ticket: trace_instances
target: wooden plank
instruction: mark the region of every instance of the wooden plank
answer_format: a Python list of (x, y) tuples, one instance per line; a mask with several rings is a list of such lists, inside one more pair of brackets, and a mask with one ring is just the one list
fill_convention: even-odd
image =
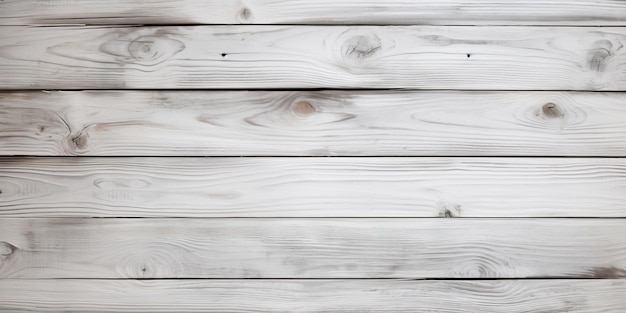
[(523, 217), (626, 217), (626, 159), (610, 158), (597, 159), (583, 158), (0, 158), (0, 217)]
[(398, 312), (616, 312), (622, 312), (626, 304), (626, 286), (623, 279), (610, 280), (555, 280), (445, 281), (367, 280), (152, 280), (148, 281), (110, 280), (0, 280), (0, 308), (14, 312), (186, 312)]
[(95, 219), (68, 218), (48, 219), (6, 219), (0, 219), (0, 248), (3, 253), (0, 277), (5, 278), (509, 278), (538, 277), (609, 278), (626, 277), (626, 221), (619, 219), (400, 219), (393, 218), (305, 219)]
[(371, 156), (455, 156), (462, 155), (505, 156), (525, 155), (534, 156), (626, 156), (626, 93), (566, 92), (345, 91), (236, 91), (123, 91), (41, 92), (0, 92), (0, 155), (156, 155), (184, 156), (195, 155), (226, 156), (230, 155)]
[(453, 0), (443, 1), (421, 0), (370, 1), (358, 0), (344, 0), (340, 1), (322, 0), (315, 1), (301, 0), (259, 0), (235, 1), (205, 0), (63, 0), (5, 0), (0, 3), (0, 24), (7, 25), (34, 24), (46, 25), (63, 24), (212, 24), (414, 24), (451, 25), (626, 25), (626, 5), (623, 1), (615, 0), (582, 1), (578, 0), (510, 0), (505, 2), (494, 0)]
[(626, 91), (626, 49), (622, 49), (626, 40), (626, 28), (481, 27), (337, 26), (187, 26), (185, 27), (4, 27), (0, 29), (0, 89), (91, 89), (228, 88), (392, 88), (522, 90), (591, 90)]

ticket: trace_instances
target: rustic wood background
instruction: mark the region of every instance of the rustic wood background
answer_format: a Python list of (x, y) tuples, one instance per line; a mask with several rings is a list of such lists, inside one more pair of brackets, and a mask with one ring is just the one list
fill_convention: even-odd
[(626, 47), (626, 0), (398, 0), (378, 2), (359, 0), (0, 0), (0, 312), (626, 312)]

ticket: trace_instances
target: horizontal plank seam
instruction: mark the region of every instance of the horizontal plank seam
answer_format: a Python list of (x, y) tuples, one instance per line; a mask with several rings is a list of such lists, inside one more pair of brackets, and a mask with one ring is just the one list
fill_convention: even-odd
[[(470, 216), (466, 217), (458, 216), (451, 217), (443, 216), (426, 216), (422, 217), (416, 216), (270, 216), (228, 216), (223, 216), (155, 216), (78, 216), (74, 217), (70, 216), (66, 217), (38, 217), (34, 216), (24, 217), (0, 217), (0, 220), (7, 219), (62, 219), (100, 219), (104, 220), (109, 219), (182, 219), (209, 220), (232, 219), (248, 219), (252, 220), (257, 219), (316, 219), (314, 220), (322, 219), (410, 219), (423, 220), (427, 219), (438, 220), (442, 219), (485, 220), (517, 220), (540, 219), (578, 219), (611, 220), (617, 220), (626, 219), (626, 216), (617, 217), (613, 216), (519, 216), (507, 217), (509, 216)], [(4, 206), (0, 205), (0, 209)]]
[(76, 159), (99, 158), (149, 158), (153, 159), (164, 158), (179, 158), (183, 159), (202, 158), (273, 158), (315, 158), (322, 159), (335, 158), (339, 159), (344, 158), (377, 158), (381, 159), (390, 158), (444, 158), (448, 159), (453, 158), (485, 159), (502, 158), (521, 158), (538, 159), (542, 158), (549, 159), (619, 159), (626, 158), (626, 155), (615, 156), (593, 155), (364, 155), (334, 155), (330, 156), (308, 155), (201, 155), (164, 155), (160, 156), (156, 155), (66, 155), (0, 155), (0, 159), (21, 158), (26, 158), (35, 159), (39, 158), (43, 159), (47, 158), (51, 159), (60, 158)]
[[(443, 219), (486, 220), (517, 220), (540, 219), (577, 219), (610, 220), (617, 220), (626, 219), (626, 216), (622, 217), (606, 216), (548, 216), (544, 217), (538, 216), (516, 216), (512, 217), (500, 216), (482, 216), (460, 217), (432, 216), (428, 217), (410, 216), (328, 216), (324, 217), (316, 216), (249, 216), (225, 216), (213, 217), (201, 216), (197, 217), (185, 216), (93, 216), (87, 217), (83, 216), (51, 217), (38, 217), (34, 216), (22, 217), (16, 216), (14, 217), (0, 217), (0, 220), (7, 219), (24, 219), (22, 220), (32, 219), (100, 219), (104, 220), (109, 219), (183, 219), (209, 220), (232, 219), (248, 219), (252, 220), (257, 219), (313, 219), (317, 220), (322, 219), (401, 219), (405, 220), (409, 219), (422, 220), (428, 219), (437, 220)], [(6, 207), (0, 204), (0, 209)]]
[(314, 87), (308, 88), (247, 88), (243, 87), (241, 88), (156, 88), (152, 89), (142, 88), (126, 88), (122, 89), (116, 88), (94, 89), (86, 89), (82, 88), (74, 89), (70, 88), (58, 89), (39, 89), (41, 88), (25, 89), (21, 88), (15, 89), (0, 89), (0, 93), (35, 92), (60, 92), (64, 91), (79, 92), (83, 91), (87, 92), (122, 91), (170, 92), (174, 91), (183, 92), (203, 91), (208, 92), (237, 91), (248, 91), (291, 92), (304, 91), (308, 92), (319, 91), (341, 91), (348, 92), (371, 91), (390, 91), (425, 92), (491, 92), (495, 93), (520, 92), (538, 92), (551, 93), (560, 92), (583, 93), (626, 93), (626, 90), (599, 90), (577, 89), (454, 89), (446, 88), (442, 89), (436, 88), (422, 89), (397, 87), (399, 88), (331, 88), (327, 87), (321, 88)]
[[(579, 28), (626, 27), (626, 22), (621, 24), (598, 24), (594, 25), (582, 24), (579, 25), (575, 24), (418, 24), (396, 24), (374, 23), (357, 23), (351, 22), (349, 23), (338, 23), (328, 24), (330, 23), (318, 24), (308, 23), (304, 24), (282, 23), (271, 23), (241, 24), (236, 23), (226, 24), (222, 23), (216, 24), (194, 23), (150, 24), (112, 24), (108, 23), (88, 24), (79, 23), (49, 24), (2, 24), (0, 27), (18, 27), (22, 26), (29, 27), (115, 27), (121, 26), (126, 27), (171, 27), (204, 26), (313, 26), (320, 27), (353, 26), (382, 26), (399, 27), (408, 26), (460, 27), (547, 27), (570, 28)], [(72, 18), (77, 20), (86, 19), (93, 19), (89, 17), (84, 17), (80, 18)], [(63, 20), (70, 19), (70, 18), (62, 18)]]
[(175, 280), (179, 281), (192, 280), (196, 280), (213, 281), (217, 280), (240, 281), (268, 281), (272, 280), (279, 281), (292, 281), (296, 280), (301, 281), (326, 281), (330, 280), (361, 281), (365, 281), (369, 280), (376, 281), (461, 281), (492, 281), (496, 280), (503, 281), (532, 281), (543, 280), (550, 281), (561, 280), (565, 281), (578, 280), (583, 280), (587, 281), (594, 280), (607, 280), (626, 281), (626, 278), (618, 277), (619, 278), (609, 277), (577, 277), (573, 276), (569, 277), (555, 276), (553, 277), (545, 276), (543, 277), (505, 278), (426, 278), (414, 278), (410, 277), (402, 278), (325, 278), (84, 278), (86, 277), (77, 278), (0, 278), (0, 282), (4, 280), (50, 281), (61, 280), (83, 280), (106, 281), (170, 281)]

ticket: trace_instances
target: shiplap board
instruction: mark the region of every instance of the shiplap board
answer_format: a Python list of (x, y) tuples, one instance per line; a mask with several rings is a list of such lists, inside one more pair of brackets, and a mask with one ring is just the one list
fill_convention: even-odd
[(507, 1), (487, 0), (478, 1), (474, 0), (404, 0), (382, 1), (348, 0), (337, 1), (327, 0), (258, 0), (236, 1), (206, 0), (64, 0), (3, 0), (0, 4), (0, 24), (9, 25), (36, 24), (42, 25), (51, 24), (228, 24), (429, 24), (444, 25), (626, 25), (626, 2), (617, 0), (582, 1), (578, 0), (511, 0)]
[(40, 278), (514, 278), (533, 277), (614, 278), (626, 276), (626, 220), (620, 219), (436, 219), (386, 218), (313, 219), (309, 218), (203, 219), (109, 219), (77, 218), (19, 219), (2, 218), (0, 224), (1, 278), (35, 279)]
[(0, 155), (88, 155), (92, 156), (127, 155), (192, 155), (227, 156), (231, 155), (370, 156), (456, 156), (460, 155), (505, 156), (525, 155), (534, 156), (626, 156), (626, 93), (580, 92), (466, 92), (444, 91), (140, 91), (71, 91), (49, 92), (0, 92)]
[(0, 217), (313, 217), (626, 217), (626, 159), (618, 158), (325, 158), (110, 158), (90, 157), (86, 158), (0, 158)]
[(198, 26), (172, 27), (9, 27), (0, 27), (0, 89), (108, 89), (251, 88), (397, 88), (507, 90), (589, 90), (626, 91), (626, 28), (554, 27), (462, 27), (410, 26)]
[(626, 305), (626, 285), (623, 279), (593, 280), (546, 280), (430, 281), (387, 280), (149, 280), (143, 281), (121, 280), (12, 280), (0, 280), (0, 309), (12, 312), (168, 312), (176, 313), (191, 312), (386, 312), (446, 312), (450, 313), (467, 312), (581, 312), (622, 312)]

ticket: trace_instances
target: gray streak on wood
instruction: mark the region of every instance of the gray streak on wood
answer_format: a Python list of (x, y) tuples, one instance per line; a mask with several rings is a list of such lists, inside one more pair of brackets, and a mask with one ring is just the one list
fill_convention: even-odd
[(458, 155), (495, 156), (518, 155), (626, 156), (626, 93), (563, 92), (359, 91), (236, 91), (121, 91), (45, 92), (0, 92), (0, 155), (101, 155), (212, 155), (249, 155), (352, 156), (360, 155), (399, 156)]
[(626, 160), (616, 158), (350, 158), (89, 158), (0, 158), (0, 217), (289, 217), (626, 217)]
[(185, 27), (4, 27), (0, 29), (0, 89), (116, 89), (261, 88), (393, 88), (495, 90), (571, 90), (626, 91), (626, 33), (625, 28), (486, 27), (381, 26), (189, 26)]
[(363, 219), (149, 219), (16, 219), (2, 218), (0, 222), (0, 242), (12, 248), (4, 249), (0, 271), (1, 278), (294, 278), (483, 278), (578, 277), (609, 278), (624, 277), (626, 269), (626, 229), (622, 220), (584, 219), (409, 219), (405, 218)]

